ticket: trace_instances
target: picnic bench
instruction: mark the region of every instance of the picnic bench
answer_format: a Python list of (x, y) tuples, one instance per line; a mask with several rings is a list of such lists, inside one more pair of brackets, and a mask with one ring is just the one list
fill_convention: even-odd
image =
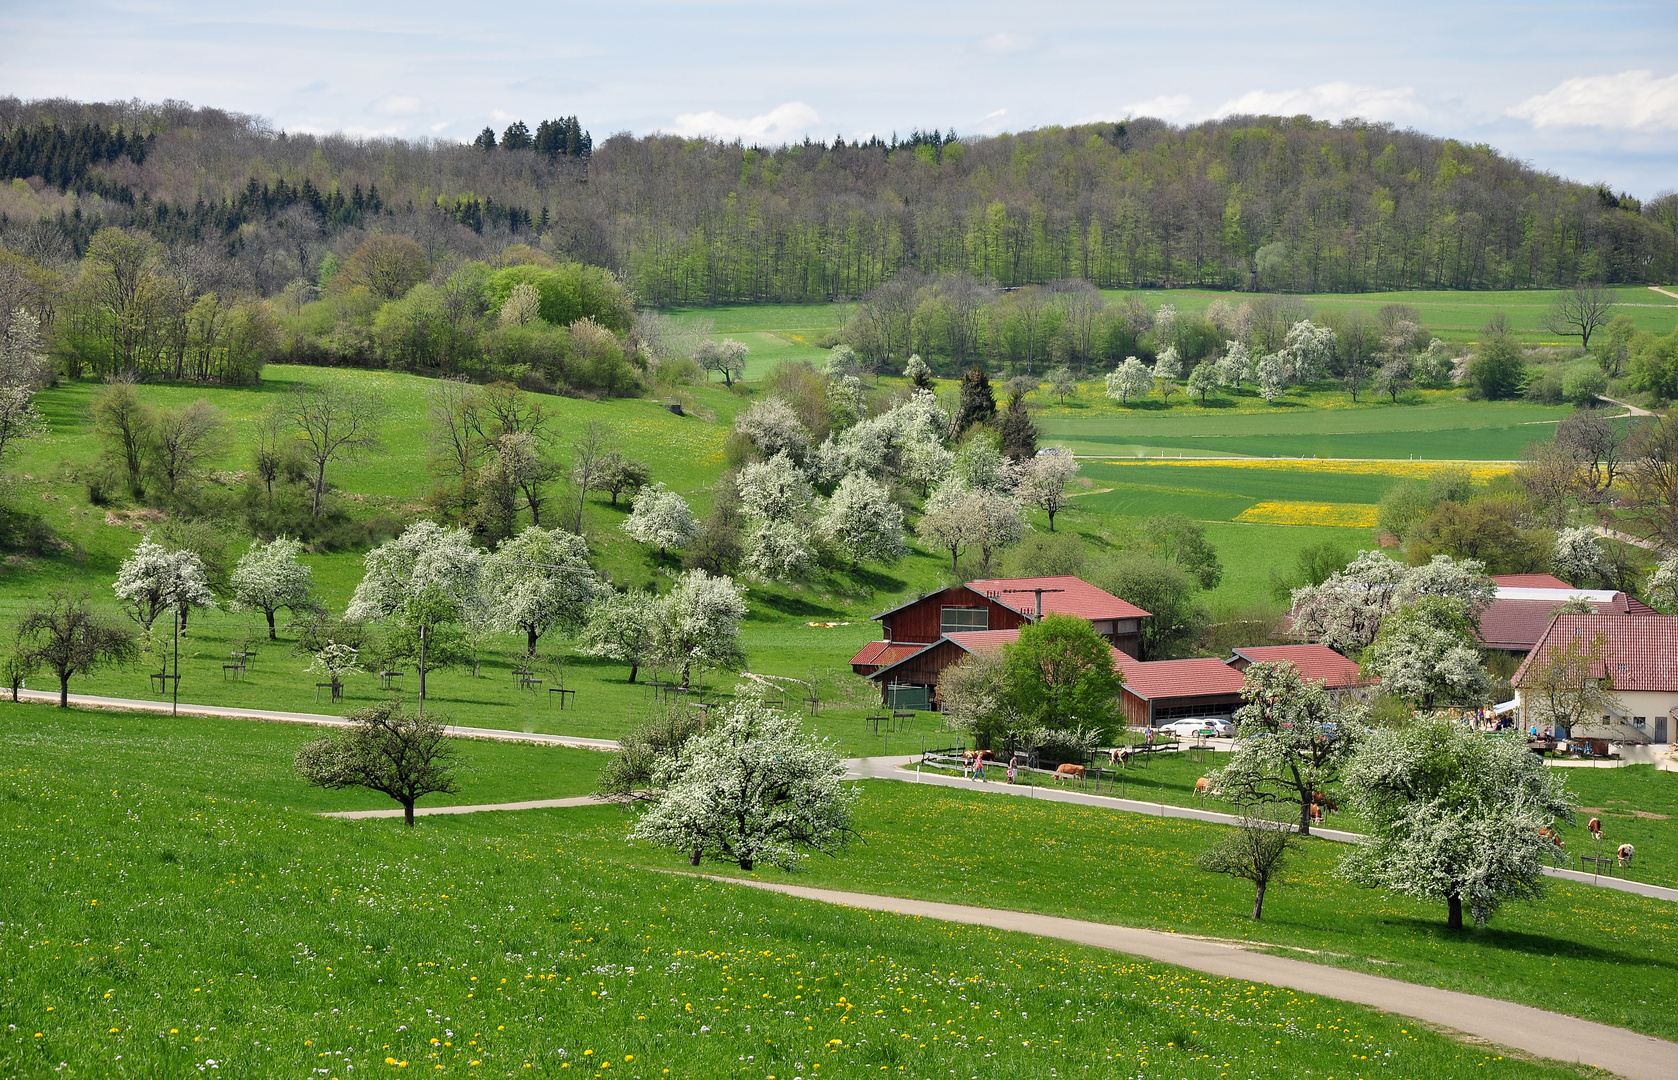
[(230, 663), (223, 663), (222, 668), (224, 675), (224, 681), (227, 681), (231, 672), (232, 681), (238, 681), (242, 676), (246, 669), (246, 664), (242, 661), (235, 661)]
[(318, 703), (321, 689), (325, 688), (329, 688), (331, 692), (330, 696), (330, 700), (335, 702), (342, 699), (343, 689), (342, 681), (334, 680), (330, 682), (317, 682), (315, 694), (315, 699)]
[(156, 681), (159, 686), (159, 693), (163, 692), (169, 684), (169, 680), (174, 680), (177, 687), (180, 677), (178, 673), (174, 674), (165, 671), (150, 674), (150, 679)]
[(559, 695), (560, 707), (562, 712), (566, 710), (567, 695), (569, 695), (574, 699), (576, 692), (574, 689), (569, 689), (562, 687), (553, 687), (548, 689), (548, 699), (550, 708), (555, 694)]
[(1613, 869), (1616, 864), (1616, 856), (1588, 856), (1580, 853), (1579, 860), (1582, 872), (1584, 864), (1588, 863), (1593, 864), (1593, 875), (1600, 875), (1606, 871), (1609, 875), (1613, 876)]

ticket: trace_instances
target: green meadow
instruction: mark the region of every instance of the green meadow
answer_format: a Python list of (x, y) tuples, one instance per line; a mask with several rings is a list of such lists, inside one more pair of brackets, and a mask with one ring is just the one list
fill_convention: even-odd
[[(300, 806), (285, 738), (231, 746), (222, 728), (3, 705), (7, 766), (0, 774), (0, 866), (17, 886), (0, 892), (1, 1011), (0, 1067), (8, 1076), (369, 1075), (668, 1077), (873, 1075), (1005, 1077), (1475, 1075), (1517, 1078), (1578, 1075), (1467, 1043), (1370, 1009), (1037, 938), (823, 905), (666, 873), (677, 861), (624, 843), (628, 817), (611, 807), (425, 818), (411, 831), (392, 821), (329, 821)], [(806, 880), (979, 903), (1019, 905), (1215, 931), (1284, 947), (1292, 940), (1346, 941), (1347, 955), (1297, 954), (1362, 967), (1388, 954), (1406, 932), (1414, 942), (1400, 975), (1457, 984), (1666, 1033), (1657, 995), (1670, 996), (1671, 947), (1653, 906), (1558, 890), (1557, 896), (1593, 934), (1559, 936), (1506, 911), (1506, 926), (1443, 942), (1436, 913), (1367, 897), (1350, 921), (1316, 844), (1304, 850), (1261, 927), (1241, 920), (1242, 889), (1183, 866), (1216, 830), (975, 796), (938, 799), (904, 784), (864, 785), (859, 843), (837, 860), (816, 862)], [(1580, 976), (1566, 984), (1546, 967), (1555, 955)], [(1604, 1002), (1600, 984), (1611, 971), (1617, 993)]]

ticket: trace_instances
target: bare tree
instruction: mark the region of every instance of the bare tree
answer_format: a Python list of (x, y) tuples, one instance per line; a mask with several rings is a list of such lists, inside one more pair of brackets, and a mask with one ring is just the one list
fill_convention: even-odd
[(1074, 358), (1081, 363), (1087, 363), (1093, 352), (1093, 338), (1098, 319), (1105, 305), (1103, 296), (1094, 285), (1081, 277), (1056, 281), (1051, 286), (1055, 302), (1062, 310), (1072, 337)]
[(95, 400), (92, 408), (96, 431), (107, 445), (107, 451), (119, 461), (125, 473), (130, 493), (136, 500), (142, 497), (144, 488), (144, 452), (155, 421), (153, 410), (139, 399), (132, 376), (113, 378)]
[(1588, 349), (1591, 335), (1607, 323), (1615, 302), (1611, 293), (1599, 282), (1580, 282), (1558, 294), (1545, 317), (1545, 328), (1557, 334), (1580, 336), (1582, 347)]
[(371, 395), (327, 383), (319, 386), (300, 385), (292, 394), (287, 407), (288, 416), (301, 433), (303, 449), (315, 472), (311, 515), (318, 517), (326, 485), (327, 465), (338, 458), (353, 458), (380, 445), (378, 427), (385, 411), (382, 401)]
[(1236, 827), (1217, 844), (1201, 853), (1196, 862), (1201, 869), (1251, 881), (1256, 886), (1252, 917), (1255, 921), (1261, 919), (1263, 905), (1269, 880), (1284, 862), (1291, 841), (1291, 825), (1247, 815), (1243, 815)]
[(445, 496), (441, 487), (433, 499), (451, 501), (461, 510), (469, 503), (474, 470), (483, 445), (482, 392), (478, 387), (460, 379), (445, 379), (438, 382), (431, 392), (429, 405), (431, 462), (440, 479), (446, 478), (452, 489)]
[(149, 447), (151, 470), (160, 482), (166, 499), (174, 503), (181, 485), (195, 479), (204, 461), (220, 452), (224, 445), (220, 437), (225, 429), (221, 412), (202, 398), (181, 409), (165, 408), (157, 412)]
[(595, 420), (586, 425), (573, 445), (573, 462), (571, 478), (578, 491), (578, 500), (574, 531), (579, 536), (583, 530), (583, 515), (587, 491), (604, 483), (606, 459), (609, 452), (608, 445), (611, 439), (611, 428), (601, 421)]
[(1011, 293), (1009, 307), (1024, 330), (1026, 351), (1025, 362), (1026, 375), (1034, 374), (1033, 364), (1038, 350), (1042, 319), (1049, 298), (1045, 290), (1038, 286), (1028, 285)]

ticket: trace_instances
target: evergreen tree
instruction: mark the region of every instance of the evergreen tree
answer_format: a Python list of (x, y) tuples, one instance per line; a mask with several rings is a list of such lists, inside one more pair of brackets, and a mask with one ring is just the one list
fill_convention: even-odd
[(492, 128), (486, 126), (475, 139), (473, 145), (480, 150), (488, 151), (496, 148), (497, 143), (495, 134)]
[(1001, 436), (1003, 453), (1010, 459), (1016, 461), (1028, 460), (1036, 455), (1038, 430), (1028, 414), (1021, 394), (1016, 392), (1010, 396), (1009, 404), (1001, 424)]
[(534, 145), (534, 141), (527, 127), (521, 119), (508, 126), (503, 135), (501, 144), (503, 149), (510, 150), (518, 150), (531, 149)]
[(974, 367), (962, 376), (957, 416), (954, 422), (954, 435), (958, 437), (975, 424), (987, 424), (994, 421), (997, 409), (994, 394), (985, 371), (979, 367)]

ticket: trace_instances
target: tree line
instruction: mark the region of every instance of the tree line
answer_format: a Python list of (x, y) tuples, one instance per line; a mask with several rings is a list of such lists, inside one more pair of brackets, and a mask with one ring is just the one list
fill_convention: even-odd
[(313, 188), (322, 200), (379, 190), (379, 209), (354, 221), (334, 220), (304, 199), (326, 240), (370, 226), (411, 235), (432, 253), (484, 258), (520, 237), (557, 258), (609, 267), (652, 305), (854, 298), (910, 269), (932, 276), (962, 273), (1005, 288), (1077, 277), (1102, 287), (1197, 286), (1277, 292), (1546, 287), (1586, 280), (1637, 282), (1671, 279), (1678, 270), (1678, 194), (1647, 201), (1538, 172), (1491, 149), (1372, 123), (1244, 116), (1180, 127), (1149, 119), (1040, 129), (1016, 134), (755, 146), (663, 135), (615, 135), (596, 146), (574, 117), (544, 122), (533, 134), (521, 123), (473, 144), (364, 140), (279, 132), (258, 119), (208, 109), (0, 100), (0, 132), (98, 129), (147, 139), (145, 172), (88, 158), (84, 182), (116, 185), (50, 200), (17, 198), (0, 207), (0, 233), (50, 233), (8, 244), (66, 245), (74, 258), (102, 225), (179, 231), (178, 241), (218, 246), (265, 295), (317, 270), (307, 258), (280, 281), (259, 266), (281, 244), (283, 200), (248, 195)]

